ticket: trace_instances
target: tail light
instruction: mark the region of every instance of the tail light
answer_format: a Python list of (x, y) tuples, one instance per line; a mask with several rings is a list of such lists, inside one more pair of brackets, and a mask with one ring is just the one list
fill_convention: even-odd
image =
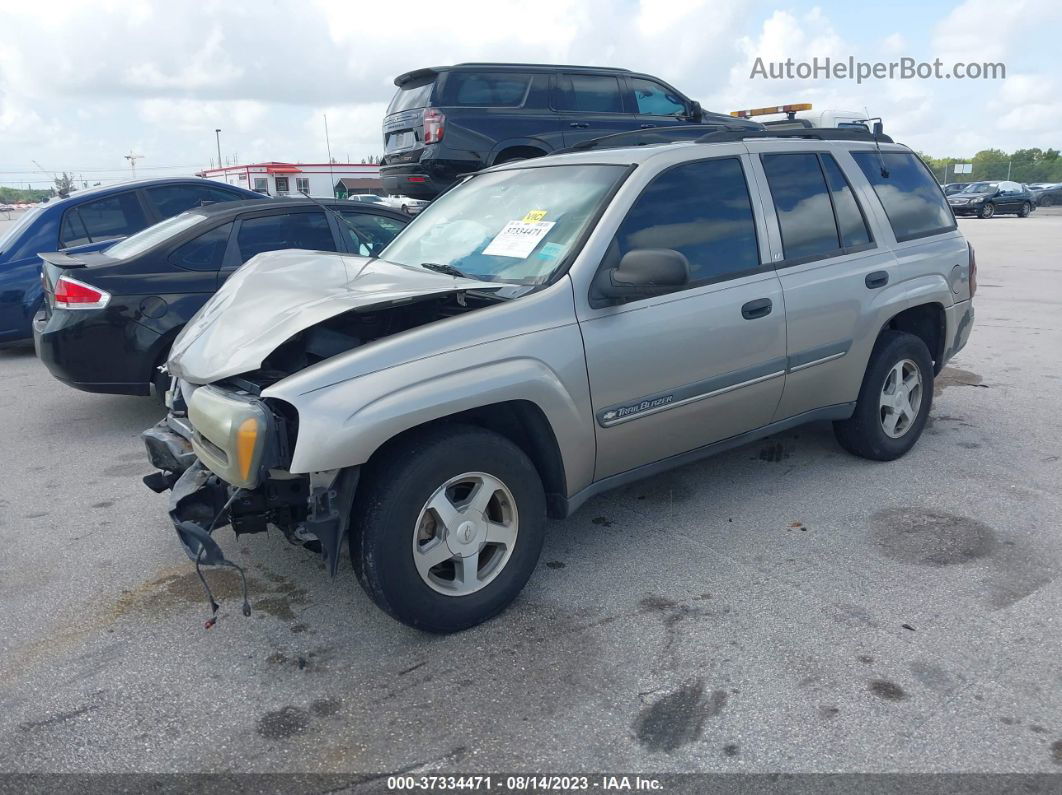
[(423, 112), (423, 143), (427, 144), (440, 142), (443, 137), (445, 126), (445, 115), (437, 109), (429, 108)]
[(970, 298), (973, 299), (977, 286), (977, 271), (975, 251), (972, 245), (968, 241), (969, 257), (969, 286)]
[(54, 294), (54, 304), (55, 308), (72, 309), (98, 309), (106, 307), (111, 297), (108, 293), (62, 274), (56, 282)]

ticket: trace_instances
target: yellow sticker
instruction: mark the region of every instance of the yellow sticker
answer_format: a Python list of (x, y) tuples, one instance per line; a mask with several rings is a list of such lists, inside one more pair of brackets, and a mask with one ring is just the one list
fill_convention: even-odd
[(523, 217), (523, 222), (528, 223), (533, 223), (541, 221), (546, 216), (548, 212), (547, 210), (531, 210)]

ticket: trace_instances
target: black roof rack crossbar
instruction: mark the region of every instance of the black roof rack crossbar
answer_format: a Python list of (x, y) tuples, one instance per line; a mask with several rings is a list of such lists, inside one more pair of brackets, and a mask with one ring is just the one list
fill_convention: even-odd
[(817, 140), (832, 140), (865, 141), (875, 143), (893, 143), (893, 139), (886, 134), (876, 135), (868, 131), (856, 128), (809, 128), (811, 129), (763, 130), (746, 130), (742, 131), (724, 130), (708, 133), (696, 139), (697, 143), (716, 143), (742, 140), (752, 138), (797, 138)]
[[(732, 132), (739, 135), (760, 132), (750, 128), (748, 124), (723, 124), (719, 125), (711, 124), (694, 124), (669, 127), (644, 129), (621, 132), (581, 141), (553, 153), (557, 154), (603, 149), (673, 143), (681, 140), (698, 141), (706, 136), (706, 131), (726, 132)], [(708, 132), (708, 136), (716, 133)]]

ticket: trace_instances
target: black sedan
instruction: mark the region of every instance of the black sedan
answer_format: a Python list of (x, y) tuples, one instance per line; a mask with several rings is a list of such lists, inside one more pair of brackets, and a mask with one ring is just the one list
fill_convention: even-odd
[(1035, 203), (1040, 207), (1057, 206), (1062, 205), (1062, 183), (1043, 183), (1029, 186), (1034, 198)]
[(975, 215), (980, 218), (986, 219), (998, 214), (1011, 213), (1023, 218), (1029, 216), (1035, 208), (1036, 204), (1033, 196), (1026, 186), (1012, 181), (980, 181), (967, 184), (962, 191), (946, 196), (954, 215)]
[(168, 381), (157, 369), (166, 359), (175, 336), (227, 278), (248, 259), (262, 252), (294, 248), (369, 256), (379, 253), (411, 219), (402, 212), (374, 205), (335, 201), (316, 202), (308, 199), (274, 199), (218, 204), (183, 213), (132, 236), (101, 253), (43, 254), (42, 280), (46, 299), (32, 326), (38, 355), (55, 377), (73, 387), (90, 392), (164, 396)]

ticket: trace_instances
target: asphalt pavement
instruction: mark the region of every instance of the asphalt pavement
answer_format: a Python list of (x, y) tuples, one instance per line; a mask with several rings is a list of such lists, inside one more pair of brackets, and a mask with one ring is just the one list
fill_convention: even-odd
[(911, 454), (895, 463), (873, 463), (844, 454), (826, 424), (807, 426), (594, 499), (569, 520), (551, 522), (540, 565), (519, 600), (498, 618), (457, 636), (431, 637), (399, 625), (376, 609), (359, 589), (346, 560), (332, 582), (316, 557), (273, 534), (218, 539), (249, 572), (254, 612), (242, 616), (236, 579), (223, 571), (208, 573), (223, 604), (217, 626), (203, 629), (209, 613), (201, 588), (166, 519), (166, 497), (148, 492), (139, 479), (149, 470), (138, 434), (161, 416), (150, 399), (84, 394), (55, 382), (29, 350), (0, 350), (0, 771), (221, 772), (414, 772), (935, 771), (1062, 772), (1062, 601), (1062, 215), (1039, 213), (1028, 219), (959, 220), (978, 254), (977, 322), (968, 346), (939, 378), (930, 426)]

